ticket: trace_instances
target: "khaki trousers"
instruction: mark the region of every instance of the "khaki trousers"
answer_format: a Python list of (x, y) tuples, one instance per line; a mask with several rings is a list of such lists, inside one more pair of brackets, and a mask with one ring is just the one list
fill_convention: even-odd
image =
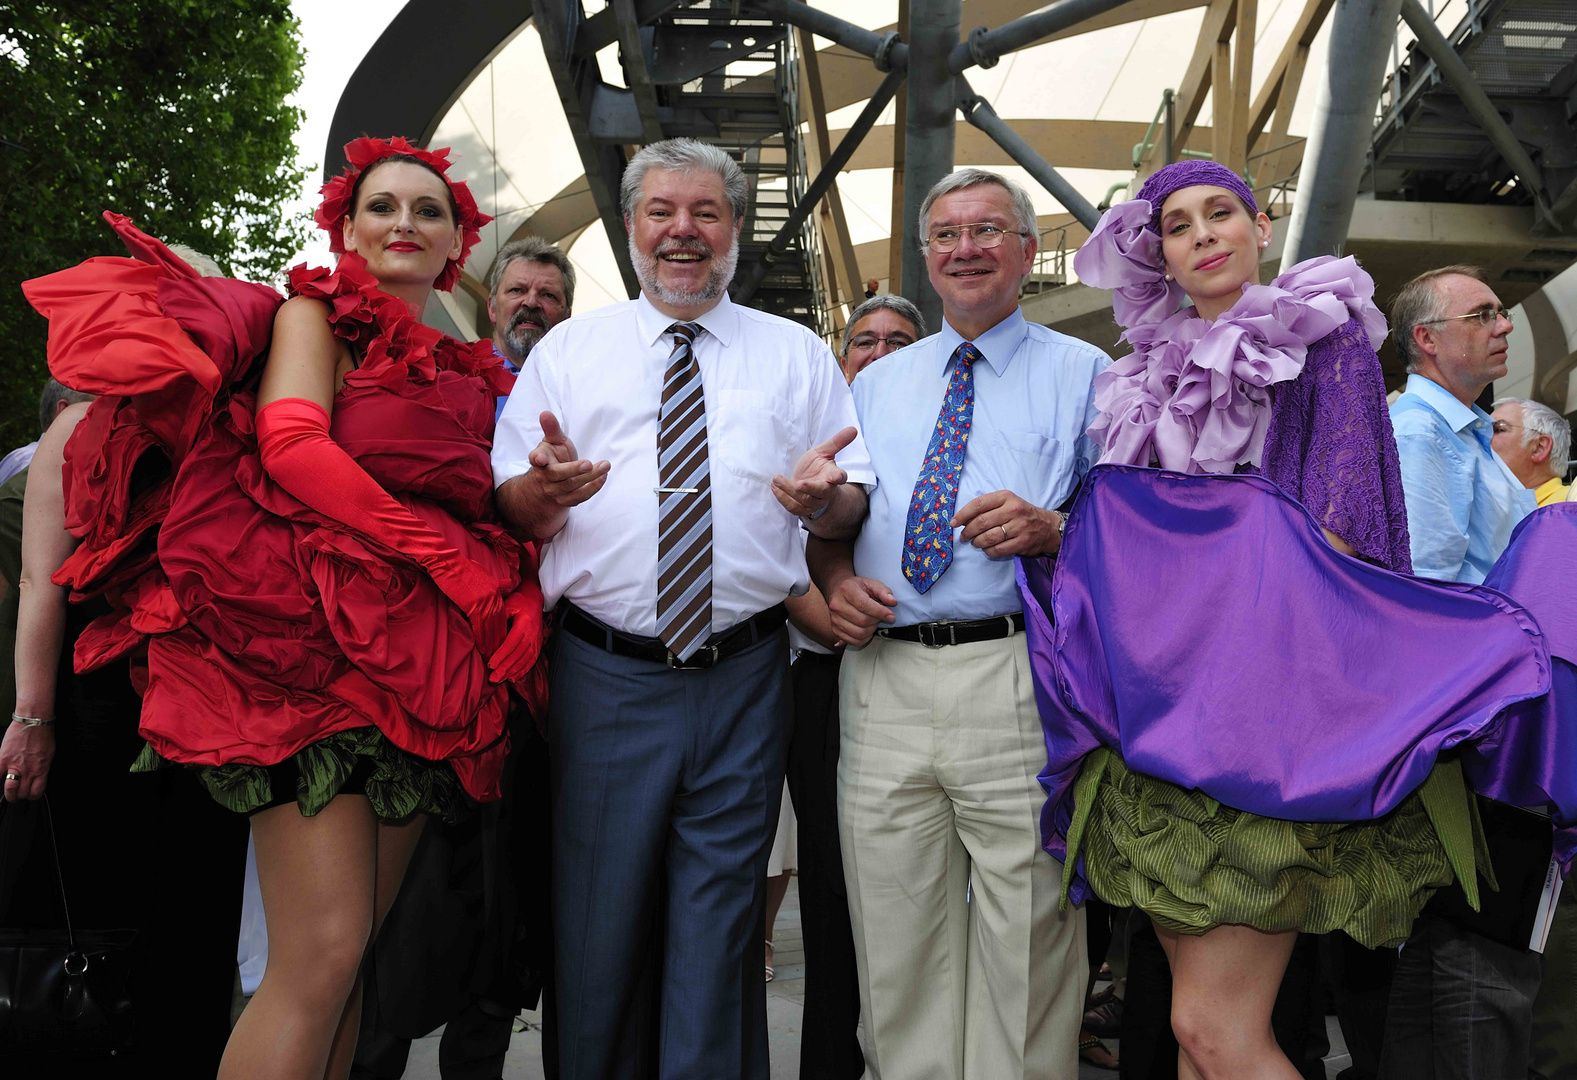
[(1005, 639), (937, 649), (879, 638), (844, 658), (840, 683), (842, 730), (839, 781), (840, 831), (859, 975), (868, 1080), (1073, 1080), (1077, 1075), (1077, 1041), (1088, 974), (1083, 910), (1057, 911), (1062, 867), (1039, 847), (1039, 819), (1045, 796), (1035, 777), (1046, 761), (1025, 639), (1021, 634)]

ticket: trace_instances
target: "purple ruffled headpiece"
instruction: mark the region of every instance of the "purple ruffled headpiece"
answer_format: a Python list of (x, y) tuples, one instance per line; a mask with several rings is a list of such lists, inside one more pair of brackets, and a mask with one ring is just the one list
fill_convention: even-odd
[(1197, 159), (1184, 159), (1166, 166), (1149, 176), (1136, 198), (1146, 201), (1153, 208), (1150, 229), (1159, 235), (1159, 220), (1163, 204), (1169, 195), (1187, 187), (1205, 185), (1216, 186), (1227, 189), (1237, 196), (1254, 215), (1260, 212), (1252, 191), (1239, 175), (1213, 160)]
[(1156, 324), (1178, 311), (1187, 297), (1180, 285), (1166, 279), (1159, 227), (1161, 208), (1168, 195), (1189, 186), (1208, 185), (1223, 187), (1239, 197), (1254, 214), (1259, 212), (1252, 192), (1240, 176), (1212, 160), (1188, 159), (1163, 167), (1147, 179), (1136, 199), (1116, 204), (1104, 214), (1089, 238), (1074, 256), (1074, 268), (1082, 282), (1113, 291), (1114, 320), (1122, 327), (1133, 328)]

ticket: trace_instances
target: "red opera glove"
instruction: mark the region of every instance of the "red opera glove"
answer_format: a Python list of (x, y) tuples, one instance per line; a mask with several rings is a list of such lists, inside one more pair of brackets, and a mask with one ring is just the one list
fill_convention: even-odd
[(545, 635), (543, 621), (543, 596), (537, 581), (528, 579), (504, 601), (504, 612), (509, 621), (509, 627), (503, 643), (489, 659), (489, 676), (492, 682), (513, 682), (526, 674), (540, 655)]
[(329, 435), (329, 413), (314, 401), (287, 397), (273, 402), (256, 412), (257, 432), (261, 463), (274, 481), (309, 508), (415, 561), (424, 568), (441, 591), (465, 613), (472, 626), (478, 649), (485, 655), (497, 652), (505, 638), (504, 608), (500, 592), (504, 584), (473, 560), (459, 553), (442, 535), (420, 520), (374, 481)]

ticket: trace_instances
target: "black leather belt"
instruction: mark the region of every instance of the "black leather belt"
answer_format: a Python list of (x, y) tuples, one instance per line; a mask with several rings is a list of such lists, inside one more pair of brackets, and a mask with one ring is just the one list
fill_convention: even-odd
[(1006, 638), (1025, 630), (1025, 616), (1021, 611), (1008, 615), (1002, 615), (979, 620), (930, 622), (898, 627), (883, 627), (876, 630), (877, 635), (885, 638), (919, 643), (929, 648), (937, 648)]
[(614, 654), (661, 664), (676, 670), (707, 670), (765, 638), (780, 629), (786, 621), (786, 610), (782, 604), (766, 609), (732, 628), (714, 635), (687, 660), (681, 661), (659, 638), (634, 635), (613, 629), (567, 601), (560, 608), (560, 626), (564, 631)]

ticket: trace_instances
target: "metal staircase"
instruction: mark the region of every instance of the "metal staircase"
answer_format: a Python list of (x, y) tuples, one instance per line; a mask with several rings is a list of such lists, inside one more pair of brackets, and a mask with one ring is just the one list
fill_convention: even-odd
[[(1411, 45), (1384, 86), (1367, 182), (1378, 198), (1428, 202), (1529, 205), (1542, 197), (1541, 231), (1570, 232), (1577, 223), (1577, 4), (1570, 0), (1469, 0), (1468, 13), (1446, 38), (1542, 176), (1544, 190), (1538, 193), (1516, 178), (1516, 172), (1425, 50)], [(1563, 251), (1558, 265), (1525, 267), (1528, 283), (1542, 283), (1570, 261)]]
[[(627, 254), (627, 236), (618, 207), (618, 184), (626, 161), (641, 144), (684, 135), (718, 145), (741, 165), (749, 181), (749, 204), (741, 235), (737, 282), (764, 254), (809, 185), (800, 132), (800, 86), (793, 40), (786, 24), (758, 16), (740, 16), (731, 0), (678, 3), (667, 0), (612, 0), (606, 8), (587, 18), (580, 0), (533, 0), (534, 14), (598, 209), (631, 296), (639, 289)], [(827, 303), (814, 227), (808, 223), (793, 235), (785, 251), (772, 261), (750, 301), (750, 305), (801, 322), (824, 335)], [(615, 47), (625, 86), (604, 80), (597, 55)]]

